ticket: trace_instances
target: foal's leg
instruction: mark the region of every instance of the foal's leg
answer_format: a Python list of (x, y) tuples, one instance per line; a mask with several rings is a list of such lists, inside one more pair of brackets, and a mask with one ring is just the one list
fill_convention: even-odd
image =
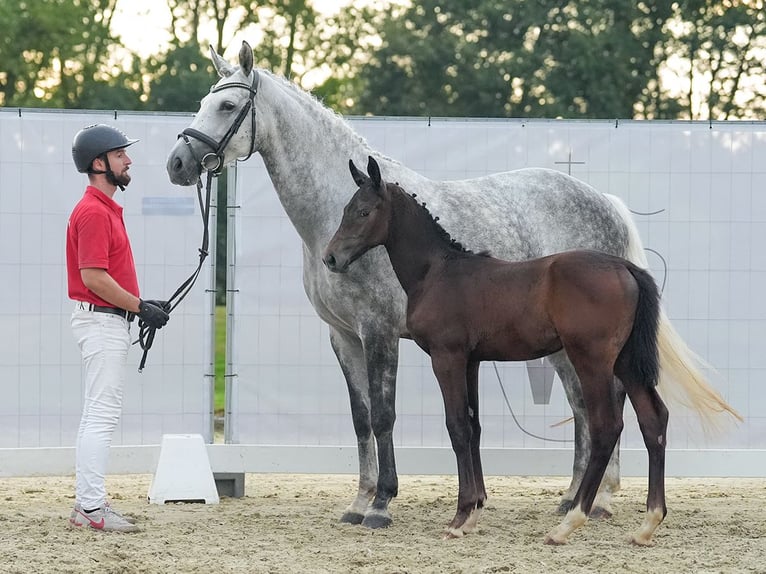
[(648, 388), (642, 385), (626, 384), (628, 395), (637, 415), (639, 424), (648, 453), (649, 461), (649, 478), (646, 515), (640, 528), (631, 538), (631, 542), (637, 545), (646, 546), (652, 544), (651, 538), (654, 532), (667, 514), (664, 479), (665, 475), (665, 452), (667, 435), (668, 411), (655, 388)]
[(623, 426), (622, 413), (613, 389), (613, 375), (609, 372), (594, 372), (587, 367), (594, 364), (605, 364), (602, 357), (589, 357), (579, 362), (572, 360), (578, 364), (584, 400), (587, 409), (590, 443), (591, 447), (589, 459), (579, 488), (573, 500), (572, 509), (568, 511), (563, 521), (546, 536), (545, 544), (566, 544), (569, 534), (585, 523), (591, 510), (610, 457), (619, 438)]
[(432, 366), (442, 393), (445, 409), (446, 425), (457, 460), (458, 479), (459, 485), (457, 509), (455, 516), (448, 525), (444, 537), (449, 538), (461, 537), (475, 525), (466, 527), (466, 523), (471, 521), (471, 516), (476, 511), (478, 496), (473, 465), (472, 445), (472, 424), (470, 420), (467, 386), (466, 382), (467, 362), (465, 355), (431, 349)]
[[(379, 338), (364, 349), (357, 335), (330, 326), (331, 343), (345, 377), (349, 393), (353, 425), (357, 438), (359, 462), (359, 483), (357, 496), (341, 516), (341, 522), (363, 524), (372, 528), (388, 526), (391, 522), (388, 505), (392, 497), (396, 496), (398, 487), (393, 448), (392, 430), (394, 422), (395, 392), (395, 377), (398, 358), (398, 337)], [(375, 356), (376, 368), (368, 371), (366, 356)], [(380, 476), (376, 457), (376, 437), (379, 448)], [(369, 506), (374, 496), (376, 500)]]
[[(554, 366), (558, 375), (561, 380), (574, 417), (575, 437), (572, 480), (567, 491), (562, 497), (558, 510), (559, 514), (564, 514), (572, 508), (574, 497), (581, 483), (590, 455), (590, 443), (586, 408), (583, 400), (580, 382), (574, 369), (563, 350), (547, 358)], [(603, 478), (596, 498), (590, 516), (596, 518), (611, 517), (613, 513), (611, 502), (613, 493), (619, 491), (620, 485), (619, 442), (613, 451)], [(624, 391), (622, 391), (622, 401), (624, 401)], [(619, 387), (619, 382), (615, 381)]]
[(478, 497), (476, 510), (466, 522), (463, 529), (466, 533), (474, 530), (478, 523), (487, 497), (482, 468), (480, 448), (481, 428), (479, 414), (479, 397), (478, 388), (479, 368), (480, 364), (477, 360), (468, 363), (466, 373), (468, 408), (469, 421), (472, 429), (470, 445), (474, 479)]

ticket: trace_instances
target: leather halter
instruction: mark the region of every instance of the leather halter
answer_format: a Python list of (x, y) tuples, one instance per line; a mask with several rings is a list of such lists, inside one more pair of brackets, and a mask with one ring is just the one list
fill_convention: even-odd
[[(256, 125), (255, 117), (256, 113), (254, 99), (258, 91), (260, 80), (259, 72), (254, 69), (252, 85), (240, 82), (234, 82), (212, 87), (211, 94), (231, 88), (241, 88), (249, 91), (249, 99), (239, 112), (234, 121), (219, 142), (206, 134), (193, 128), (185, 128), (178, 137), (183, 139), (195, 160), (199, 163), (202, 169), (212, 172), (217, 176), (223, 169), (224, 151), (232, 138), (238, 131), (248, 113), (251, 112), (251, 137), (249, 154), (241, 161), (249, 159), (254, 152)], [(195, 154), (189, 138), (197, 139), (211, 150), (199, 159)]]

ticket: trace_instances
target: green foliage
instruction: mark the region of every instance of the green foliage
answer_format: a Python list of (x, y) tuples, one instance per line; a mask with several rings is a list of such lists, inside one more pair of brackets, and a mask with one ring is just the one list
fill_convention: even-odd
[(119, 49), (119, 44), (110, 32), (111, 18), (118, 0), (0, 0), (0, 19), (3, 23), (3, 36), (0, 42), (0, 103), (4, 106), (14, 106), (74, 108), (131, 109), (139, 107), (141, 88), (140, 75), (134, 67), (124, 70), (109, 64), (113, 59), (130, 56)]
[(226, 341), (226, 307), (220, 305), (216, 307), (215, 316), (215, 357), (214, 370), (215, 376), (214, 399), (214, 411), (217, 416), (223, 416), (225, 405), (225, 363)]
[(458, 0), (423, 0), (399, 15), (392, 15), (379, 31), (383, 44), (363, 72), (364, 88), (354, 109), (357, 114), (373, 109), (378, 113), (397, 115), (522, 117), (633, 117), (635, 103), (657, 98), (648, 87), (657, 79), (659, 62), (656, 53), (664, 38), (663, 27), (672, 13), (668, 3), (637, 3), (627, 0), (602, 0), (559, 2), (531, 2), (523, 0), (485, 0), (469, 3)]

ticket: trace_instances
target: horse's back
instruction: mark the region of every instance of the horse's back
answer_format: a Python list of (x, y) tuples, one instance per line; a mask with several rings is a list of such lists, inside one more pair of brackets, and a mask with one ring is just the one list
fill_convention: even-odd
[(414, 189), (403, 186), (409, 193), (416, 193), (452, 237), (473, 251), (487, 251), (500, 258), (511, 260), (528, 259), (571, 249), (591, 249), (624, 256), (628, 246), (628, 229), (620, 213), (606, 197), (584, 182), (555, 170), (544, 168), (525, 168), (472, 179), (440, 181), (427, 180), (413, 181)]

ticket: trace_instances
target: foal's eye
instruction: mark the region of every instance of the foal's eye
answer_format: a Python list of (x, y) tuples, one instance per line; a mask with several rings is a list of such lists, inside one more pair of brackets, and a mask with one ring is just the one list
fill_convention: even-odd
[(359, 211), (359, 216), (361, 217), (365, 217), (369, 216), (369, 210), (363, 209)]
[(230, 111), (234, 110), (236, 106), (233, 102), (229, 101), (225, 101), (220, 104), (220, 108), (218, 108), (222, 111)]

